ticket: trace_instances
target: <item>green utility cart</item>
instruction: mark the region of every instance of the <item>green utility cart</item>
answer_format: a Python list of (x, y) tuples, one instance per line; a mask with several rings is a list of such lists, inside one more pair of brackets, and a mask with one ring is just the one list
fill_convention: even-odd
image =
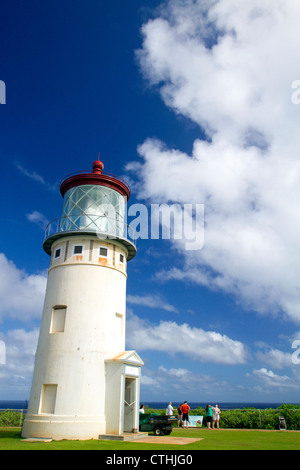
[(165, 435), (169, 435), (172, 431), (172, 424), (176, 422), (177, 420), (176, 416), (164, 416), (154, 413), (144, 414), (140, 413), (139, 418), (139, 430), (146, 432), (153, 432), (156, 436)]

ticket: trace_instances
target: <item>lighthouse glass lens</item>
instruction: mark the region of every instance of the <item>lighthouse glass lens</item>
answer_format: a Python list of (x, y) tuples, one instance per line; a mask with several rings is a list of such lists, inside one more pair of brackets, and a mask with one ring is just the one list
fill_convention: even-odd
[(93, 231), (113, 236), (123, 236), (125, 229), (124, 225), (125, 207), (125, 200), (123, 196), (113, 189), (102, 186), (88, 185), (83, 185), (72, 188), (65, 193), (62, 214), (60, 221), (60, 231)]

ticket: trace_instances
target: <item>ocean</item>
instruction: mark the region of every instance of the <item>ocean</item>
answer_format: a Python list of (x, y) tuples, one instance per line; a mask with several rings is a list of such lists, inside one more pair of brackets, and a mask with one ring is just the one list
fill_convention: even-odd
[(26, 410), (28, 405), (28, 402), (25, 400), (0, 400), (0, 410), (4, 410), (8, 409), (12, 410), (19, 409)]
[[(276, 403), (261, 402), (263, 403), (243, 402), (219, 402), (218, 404), (220, 409), (223, 410), (237, 409), (248, 408), (262, 409), (271, 408), (275, 409), (279, 406), (285, 403), (280, 402)], [(29, 403), (25, 400), (21, 401), (21, 400), (16, 401), (10, 400), (0, 400), (0, 410), (11, 409), (21, 409), (26, 410)], [(150, 402), (144, 401), (144, 406), (154, 409), (165, 409), (169, 402)], [(207, 403), (201, 402), (188, 402), (188, 403), (192, 410), (200, 407), (205, 408)], [(172, 402), (172, 406), (176, 409), (180, 404), (180, 402)], [(212, 402), (211, 405), (215, 405), (217, 403)], [(299, 405), (299, 403), (292, 403), (295, 405)]]

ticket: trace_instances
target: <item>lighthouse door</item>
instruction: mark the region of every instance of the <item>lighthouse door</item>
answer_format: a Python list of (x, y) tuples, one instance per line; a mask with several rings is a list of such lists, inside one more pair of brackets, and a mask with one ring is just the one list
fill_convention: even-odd
[(124, 406), (124, 432), (137, 432), (136, 415), (137, 404), (136, 403), (136, 385), (137, 379), (135, 378), (125, 377), (125, 383)]

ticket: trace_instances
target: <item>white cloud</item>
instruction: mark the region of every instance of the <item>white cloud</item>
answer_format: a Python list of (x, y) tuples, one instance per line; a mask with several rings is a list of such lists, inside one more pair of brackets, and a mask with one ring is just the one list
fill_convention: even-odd
[(213, 331), (206, 331), (200, 328), (194, 328), (185, 323), (180, 325), (175, 322), (169, 321), (162, 321), (158, 324), (153, 324), (132, 314), (128, 315), (126, 331), (128, 347), (141, 351), (150, 350), (160, 351), (172, 355), (179, 353), (201, 362), (209, 362), (223, 364), (241, 364), (245, 363), (247, 355), (246, 348), (241, 342), (233, 340), (227, 336)]
[(163, 373), (177, 378), (182, 379), (188, 378), (191, 374), (191, 372), (187, 369), (177, 368), (179, 369), (172, 368), (168, 370), (163, 366), (159, 366), (158, 370)]
[(32, 179), (37, 182), (41, 183), (42, 185), (46, 185), (46, 182), (43, 177), (36, 172), (34, 171), (30, 171), (24, 168), (20, 163), (16, 163), (16, 166), (19, 171), (24, 175), (29, 178)]
[(45, 274), (29, 274), (22, 270), (17, 268), (13, 262), (8, 260), (4, 254), (0, 252), (0, 319), (6, 317), (17, 319), (23, 322), (41, 318), (47, 279)]
[(43, 176), (40, 175), (35, 171), (28, 170), (25, 168), (18, 162), (15, 163), (17, 169), (25, 176), (30, 179), (36, 182), (41, 184), (42, 186), (48, 190), (52, 191), (56, 191), (57, 189), (57, 184), (51, 184), (46, 181)]
[(264, 352), (260, 351), (257, 352), (256, 356), (258, 360), (262, 361), (267, 364), (276, 369), (280, 369), (286, 367), (291, 367), (292, 365), (292, 353), (288, 353), (281, 351), (277, 349), (271, 349), (269, 350)]
[[(165, 384), (169, 384), (171, 380), (173, 385), (176, 389), (181, 388), (184, 390), (187, 390), (188, 386), (192, 388), (197, 390), (197, 387), (201, 387), (202, 392), (204, 389), (211, 390), (216, 386), (216, 377), (207, 375), (207, 374), (196, 373), (188, 369), (178, 368), (171, 368), (169, 369), (162, 365), (160, 365), (156, 373), (162, 382), (164, 380)], [(224, 386), (229, 387), (227, 383), (218, 379), (218, 386)]]
[(283, 313), (296, 322), (300, 321), (299, 291), (300, 287), (299, 241), (300, 237), (300, 162), (299, 158), (300, 138), (299, 130), (300, 108), (291, 102), (292, 82), (299, 77), (298, 57), (300, 34), (297, 20), (300, 14), (300, 5), (292, 0), (255, 0), (248, 2), (233, 0), (171, 0), (160, 12), (160, 16), (143, 25), (143, 48), (137, 53), (144, 76), (158, 89), (165, 104), (178, 113), (192, 120), (205, 130), (210, 141), (195, 140), (192, 156), (179, 151), (171, 150), (158, 140), (148, 139), (138, 148), (142, 161), (128, 166), (140, 177), (139, 196), (154, 202), (205, 203), (205, 247), (199, 252), (188, 252), (177, 239), (175, 247), (185, 256), (185, 266), (170, 273), (170, 277), (180, 276), (209, 287), (232, 293), (247, 307), (271, 314)]
[(45, 229), (47, 225), (49, 222), (47, 218), (41, 213), (37, 211), (33, 211), (32, 213), (26, 214), (26, 217), (29, 221), (34, 223), (38, 225), (40, 228)]
[(143, 374), (141, 376), (141, 385), (144, 386), (152, 386), (159, 387), (159, 381), (156, 379)]
[[(218, 400), (220, 396), (227, 396), (232, 397), (233, 388), (231, 384), (223, 380), (219, 377), (212, 376), (195, 372), (188, 369), (178, 368), (168, 368), (161, 364), (156, 370), (147, 370), (145, 380), (142, 380), (141, 386), (142, 394), (152, 401), (158, 400), (159, 401), (166, 400), (166, 405), (171, 400), (178, 401), (182, 401), (186, 399), (194, 401), (199, 401), (199, 392), (203, 400), (209, 396), (209, 400), (216, 399)], [(170, 382), (172, 391), (170, 395)], [(142, 375), (145, 373), (143, 368)]]
[(126, 301), (130, 304), (140, 305), (152, 308), (160, 309), (160, 308), (167, 311), (177, 313), (178, 311), (175, 307), (164, 300), (158, 295), (127, 295)]
[(37, 328), (29, 331), (22, 329), (9, 330), (6, 334), (0, 334), (1, 339), (4, 343), (6, 347), (6, 353), (5, 364), (0, 366), (0, 389), (4, 390), (6, 395), (2, 397), (0, 392), (0, 397), (7, 400), (7, 393), (10, 392), (14, 398), (19, 399), (27, 397), (30, 390), (30, 383), (33, 371), (35, 354), (38, 338), (38, 334), (39, 330)]
[(265, 387), (278, 388), (283, 389), (287, 389), (291, 390), (299, 387), (299, 383), (296, 383), (294, 380), (287, 376), (281, 376), (276, 374), (271, 370), (268, 371), (265, 367), (260, 369), (253, 369), (253, 375), (261, 381)]

